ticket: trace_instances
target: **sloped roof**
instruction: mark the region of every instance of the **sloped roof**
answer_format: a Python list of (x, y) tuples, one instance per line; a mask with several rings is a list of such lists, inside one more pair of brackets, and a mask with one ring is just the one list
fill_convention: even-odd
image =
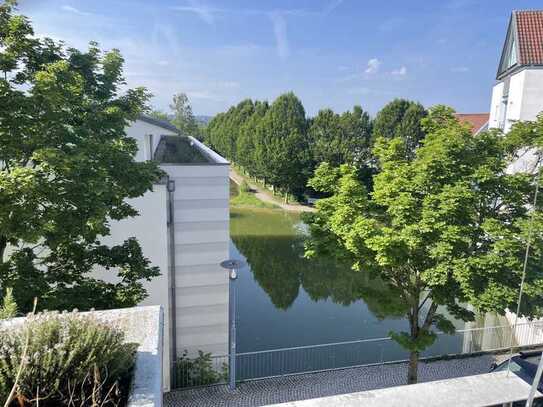
[(509, 73), (525, 66), (543, 66), (543, 10), (524, 10), (512, 12), (498, 68), (497, 79), (501, 79)]
[(456, 116), (458, 120), (462, 123), (468, 123), (471, 127), (472, 134), (476, 134), (483, 130), (488, 123), (489, 119), (489, 113), (469, 113), (465, 114), (457, 113)]
[(144, 114), (140, 114), (138, 118), (138, 119), (142, 121), (162, 128), (179, 134), (180, 133), (179, 129), (170, 123), (166, 121), (154, 118), (154, 117)]
[(517, 11), (513, 12), (516, 21), (518, 40), (519, 63), (523, 65), (543, 65), (543, 10), (534, 10), (532, 11)]

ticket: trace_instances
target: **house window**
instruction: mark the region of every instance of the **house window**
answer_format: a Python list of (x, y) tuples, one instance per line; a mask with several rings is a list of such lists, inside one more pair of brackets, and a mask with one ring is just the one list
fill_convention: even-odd
[(517, 63), (517, 56), (516, 47), (516, 43), (513, 39), (511, 46), (508, 57), (508, 68), (511, 67)]

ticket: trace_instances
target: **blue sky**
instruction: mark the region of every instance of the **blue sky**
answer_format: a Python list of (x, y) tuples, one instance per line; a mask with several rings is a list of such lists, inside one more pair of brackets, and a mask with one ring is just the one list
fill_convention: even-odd
[(489, 111), (490, 95), (511, 9), (541, 9), (541, 0), (415, 0), (407, 1), (323, 0), (277, 1), (162, 0), (158, 1), (122, 0), (20, 0), (19, 10), (32, 19), (37, 34), (65, 40), (69, 45), (84, 49), (90, 40), (98, 41), (103, 49), (119, 48), (126, 60), (125, 75), (129, 86), (145, 86), (155, 95), (151, 103), (157, 108), (166, 109), (173, 93), (186, 92), (191, 100), (195, 114), (216, 114), (245, 98), (272, 100), (283, 92), (294, 91), (301, 99), (309, 116), (326, 106), (341, 112), (357, 104), (374, 114), (386, 103), (396, 97), (415, 99), (427, 106), (439, 103), (451, 105), (459, 112)]

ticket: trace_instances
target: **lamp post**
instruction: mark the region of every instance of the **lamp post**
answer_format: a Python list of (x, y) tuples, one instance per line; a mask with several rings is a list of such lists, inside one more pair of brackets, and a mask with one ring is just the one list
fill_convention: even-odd
[(230, 259), (222, 262), (220, 264), (222, 268), (229, 270), (229, 367), (228, 371), (229, 375), (229, 390), (235, 390), (236, 384), (236, 288), (235, 281), (237, 278), (237, 272), (243, 265), (242, 261), (234, 259)]

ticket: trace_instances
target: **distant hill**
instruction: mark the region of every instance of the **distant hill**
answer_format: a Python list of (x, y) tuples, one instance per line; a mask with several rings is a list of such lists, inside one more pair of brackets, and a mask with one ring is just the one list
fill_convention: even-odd
[(207, 125), (213, 118), (213, 116), (203, 115), (196, 115), (194, 116), (198, 124), (200, 124)]

